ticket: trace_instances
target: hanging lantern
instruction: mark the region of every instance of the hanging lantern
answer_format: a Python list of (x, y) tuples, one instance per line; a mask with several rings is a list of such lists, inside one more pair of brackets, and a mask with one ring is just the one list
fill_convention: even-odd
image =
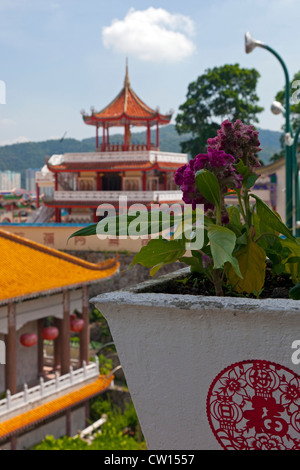
[(59, 329), (53, 326), (50, 326), (48, 327), (43, 328), (42, 333), (42, 338), (46, 340), (54, 340), (58, 337), (59, 333)]
[(31, 347), (35, 345), (37, 343), (38, 339), (37, 334), (33, 333), (23, 333), (20, 338), (20, 342), (23, 346), (27, 347)]
[(84, 327), (85, 323), (83, 319), (78, 318), (71, 320), (71, 324), (70, 327), (72, 332), (81, 332)]
[(71, 326), (73, 321), (77, 319), (77, 315), (75, 314), (70, 314), (70, 328)]

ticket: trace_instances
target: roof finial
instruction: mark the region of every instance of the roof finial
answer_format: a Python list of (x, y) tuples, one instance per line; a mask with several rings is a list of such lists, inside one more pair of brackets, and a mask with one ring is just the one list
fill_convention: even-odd
[(128, 70), (128, 59), (126, 56), (126, 71), (124, 83), (124, 87), (129, 87), (130, 85), (129, 75)]

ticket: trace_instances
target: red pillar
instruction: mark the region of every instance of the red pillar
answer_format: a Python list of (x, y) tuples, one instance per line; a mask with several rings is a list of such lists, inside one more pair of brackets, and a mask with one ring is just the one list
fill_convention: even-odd
[(59, 190), (58, 189), (58, 173), (55, 173), (55, 191)]
[(143, 175), (142, 185), (143, 187), (143, 191), (146, 191), (147, 190), (146, 177), (146, 173), (144, 170)]
[(150, 129), (150, 125), (148, 121), (147, 126), (147, 150), (150, 150), (150, 142), (151, 138)]
[(127, 142), (128, 128), (128, 124), (125, 124), (124, 129), (124, 149), (126, 152), (127, 148)]
[(164, 190), (167, 190), (167, 172), (165, 172), (164, 175)]
[(97, 178), (96, 183), (97, 191), (101, 191), (102, 189), (102, 174), (98, 173), (97, 174)]
[[(61, 339), (61, 335), (60, 334), (56, 340), (54, 340), (54, 370), (57, 371), (60, 369), (61, 363), (61, 347), (62, 347), (61, 343), (62, 343)], [(56, 326), (57, 327), (60, 332), (61, 330), (61, 328), (62, 320), (57, 318), (54, 318), (54, 326)]]
[(70, 294), (68, 290), (64, 290), (63, 295), (63, 318), (61, 324), (60, 337), (61, 335), (61, 375), (67, 374), (69, 372), (70, 364)]
[(106, 140), (105, 137), (105, 127), (103, 123), (103, 130), (102, 145), (102, 151), (105, 151)]
[(59, 208), (55, 208), (55, 223), (61, 223), (61, 209)]
[(96, 149), (98, 149), (99, 145), (99, 138), (98, 129), (98, 125), (96, 125)]
[(40, 207), (39, 200), (40, 196), (39, 191), (39, 186), (37, 182), (36, 185), (36, 208), (38, 209)]
[(44, 374), (44, 363), (43, 346), (42, 329), (43, 331), (44, 320), (40, 318), (37, 322), (38, 328), (38, 342), (37, 346), (38, 362), (38, 376), (43, 378)]
[(80, 334), (80, 366), (81, 368), (84, 360), (88, 365), (89, 361), (89, 305), (88, 286), (84, 285), (82, 289), (82, 318), (84, 321), (84, 327)]
[(109, 127), (107, 127), (107, 135), (106, 140), (108, 146), (109, 144)]
[(17, 393), (17, 352), (16, 354), (17, 346), (16, 318), (15, 304), (11, 302), (8, 305), (8, 332), (6, 336), (6, 360), (5, 373), (6, 389), (10, 390), (11, 394)]

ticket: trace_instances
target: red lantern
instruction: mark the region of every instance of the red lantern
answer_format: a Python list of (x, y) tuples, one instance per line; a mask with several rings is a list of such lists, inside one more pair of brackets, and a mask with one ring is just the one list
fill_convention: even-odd
[(24, 333), (20, 338), (20, 342), (23, 346), (27, 347), (31, 347), (35, 345), (37, 343), (38, 339), (37, 334), (33, 333)]
[(59, 329), (53, 326), (48, 326), (50, 327), (45, 327), (42, 331), (42, 338), (48, 340), (54, 340), (58, 337), (59, 333)]
[(85, 324), (83, 319), (76, 318), (71, 321), (71, 326), (70, 324), (71, 331), (75, 332), (79, 332), (83, 329)]

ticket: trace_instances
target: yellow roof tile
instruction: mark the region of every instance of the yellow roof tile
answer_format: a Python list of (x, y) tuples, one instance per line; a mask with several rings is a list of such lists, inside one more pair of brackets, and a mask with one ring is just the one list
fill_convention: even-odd
[(35, 296), (61, 290), (65, 288), (74, 288), (84, 284), (107, 278), (115, 274), (119, 268), (119, 264), (117, 258), (107, 260), (101, 263), (97, 264), (90, 263), (79, 259), (74, 256), (69, 255), (2, 230), (0, 230), (0, 304), (12, 299), (36, 297)]
[(68, 408), (86, 400), (93, 396), (103, 392), (109, 387), (114, 377), (112, 376), (104, 376), (100, 375), (95, 381), (63, 396), (36, 407), (30, 410), (3, 422), (0, 422), (0, 439), (6, 437), (11, 434), (28, 426), (46, 419), (51, 416)]

